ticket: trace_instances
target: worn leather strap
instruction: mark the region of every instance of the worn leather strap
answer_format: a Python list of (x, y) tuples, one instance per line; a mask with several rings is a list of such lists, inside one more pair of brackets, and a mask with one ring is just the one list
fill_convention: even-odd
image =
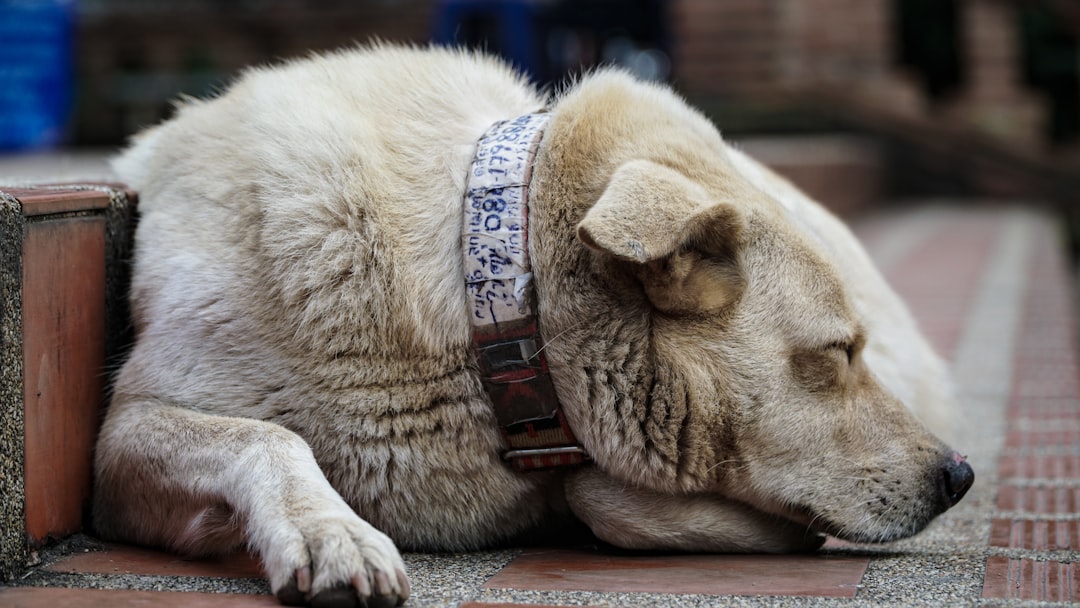
[(549, 116), (539, 112), (494, 124), (480, 139), (468, 177), (464, 205), (463, 249), (465, 274), (473, 339), (484, 386), (491, 400), (509, 450), (503, 454), (516, 470), (525, 471), (580, 464), (588, 457), (578, 443), (559, 406), (543, 352), (543, 342), (539, 331), (532, 274), (528, 251), (528, 198), (533, 160)]

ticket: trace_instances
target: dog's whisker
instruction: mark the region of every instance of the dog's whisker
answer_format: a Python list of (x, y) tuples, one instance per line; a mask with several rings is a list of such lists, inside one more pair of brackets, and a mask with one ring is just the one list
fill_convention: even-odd
[(567, 333), (578, 328), (586, 322), (583, 320), (569, 326), (555, 335), (545, 340), (543, 345), (532, 354), (529, 358), (530, 361), (537, 357), (551, 344)]

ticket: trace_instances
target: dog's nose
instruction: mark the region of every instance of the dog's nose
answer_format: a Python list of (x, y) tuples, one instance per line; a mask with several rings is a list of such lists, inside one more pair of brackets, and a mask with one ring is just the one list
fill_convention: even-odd
[(947, 507), (951, 507), (961, 500), (974, 482), (974, 473), (972, 468), (960, 453), (953, 451), (947, 456), (942, 469), (942, 487)]

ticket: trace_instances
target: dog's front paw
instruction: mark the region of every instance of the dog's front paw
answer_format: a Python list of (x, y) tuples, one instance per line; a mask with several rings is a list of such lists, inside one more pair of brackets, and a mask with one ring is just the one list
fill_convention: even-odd
[(388, 608), (402, 604), (409, 597), (409, 586), (404, 564), (393, 542), (351, 511), (314, 514), (310, 513), (292, 522), (291, 529), (282, 534), (262, 556), (272, 589), (280, 602), (288, 605), (322, 607), (345, 607), (362, 606)]

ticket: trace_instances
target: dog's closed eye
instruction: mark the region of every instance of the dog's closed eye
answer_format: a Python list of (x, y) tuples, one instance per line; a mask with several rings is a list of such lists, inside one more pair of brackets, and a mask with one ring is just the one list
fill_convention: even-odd
[(826, 345), (822, 350), (827, 351), (834, 351), (842, 353), (848, 364), (853, 364), (857, 356), (865, 346), (866, 342), (865, 333), (860, 326), (849, 338), (835, 341)]
[(831, 343), (821, 350), (828, 352), (836, 352), (841, 353), (846, 360), (848, 364), (852, 363), (857, 353), (857, 347), (855, 341), (851, 340), (852, 341), (840, 341)]

